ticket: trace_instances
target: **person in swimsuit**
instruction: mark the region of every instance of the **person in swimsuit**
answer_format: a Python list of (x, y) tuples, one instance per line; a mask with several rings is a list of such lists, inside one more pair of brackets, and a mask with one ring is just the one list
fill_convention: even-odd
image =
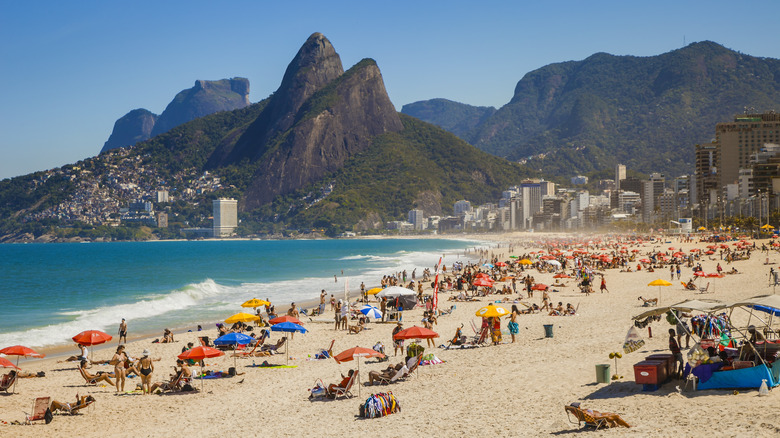
[(516, 321), (519, 311), (516, 305), (512, 305), (512, 312), (510, 316), (510, 323), (509, 321), (508, 326), (511, 336), (512, 340), (511, 342), (515, 344), (516, 336), (519, 332), (519, 326)]
[(114, 364), (114, 370), (116, 382), (116, 392), (124, 391), (125, 380), (125, 369), (127, 366), (127, 357), (124, 351), (125, 347), (124, 345), (119, 345), (116, 350), (114, 355), (109, 363)]
[(119, 340), (119, 344), (122, 344), (122, 339), (126, 344), (127, 340), (126, 336), (127, 334), (127, 324), (124, 318), (122, 318), (122, 320), (119, 326), (119, 332), (118, 330)]
[(145, 394), (149, 394), (151, 391), (151, 381), (152, 375), (154, 368), (152, 360), (149, 356), (150, 353), (149, 350), (144, 350), (141, 358), (138, 363), (140, 376), (141, 379), (142, 391)]

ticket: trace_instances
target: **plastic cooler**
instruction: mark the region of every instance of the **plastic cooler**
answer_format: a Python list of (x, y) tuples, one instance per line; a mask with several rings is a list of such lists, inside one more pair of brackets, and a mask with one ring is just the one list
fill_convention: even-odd
[(639, 384), (654, 385), (660, 385), (666, 381), (668, 377), (667, 370), (667, 364), (665, 360), (645, 360), (634, 365), (635, 382)]
[(647, 356), (644, 360), (653, 361), (664, 360), (667, 364), (667, 377), (673, 375), (675, 370), (676, 365), (675, 360), (673, 354), (667, 354), (655, 354)]

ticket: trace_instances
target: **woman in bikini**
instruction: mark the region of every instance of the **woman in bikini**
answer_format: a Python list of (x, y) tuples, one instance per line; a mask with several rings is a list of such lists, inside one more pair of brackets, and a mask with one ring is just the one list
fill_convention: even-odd
[(519, 311), (516, 305), (512, 305), (512, 311), (508, 325), (512, 340), (511, 343), (515, 343), (516, 336), (519, 332), (519, 326), (516, 321)]
[(138, 364), (141, 381), (142, 389), (143, 394), (149, 394), (151, 391), (151, 381), (152, 375), (154, 368), (152, 360), (149, 356), (150, 353), (149, 350), (144, 350), (143, 355)]
[(109, 363), (114, 364), (115, 369), (114, 370), (116, 382), (116, 388), (117, 392), (124, 391), (125, 380), (125, 370), (127, 366), (127, 357), (124, 351), (125, 347), (124, 345), (119, 345), (116, 350), (114, 355)]

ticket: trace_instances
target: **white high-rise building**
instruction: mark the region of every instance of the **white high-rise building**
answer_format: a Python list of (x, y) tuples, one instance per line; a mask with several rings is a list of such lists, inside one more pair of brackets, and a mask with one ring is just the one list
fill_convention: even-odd
[(615, 186), (616, 190), (620, 190), (620, 182), (625, 179), (626, 179), (626, 166), (621, 164), (617, 164), (616, 166), (615, 177)]
[(234, 199), (229, 199), (221, 198), (213, 201), (213, 237), (226, 237), (232, 235), (234, 230), (238, 226), (237, 215), (237, 201)]
[(471, 211), (472, 209), (471, 204), (469, 201), (465, 200), (461, 200), (454, 203), (454, 214), (457, 216)]
[(423, 210), (417, 209), (413, 209), (408, 212), (408, 222), (413, 225), (414, 230), (423, 230), (425, 223), (423, 215)]

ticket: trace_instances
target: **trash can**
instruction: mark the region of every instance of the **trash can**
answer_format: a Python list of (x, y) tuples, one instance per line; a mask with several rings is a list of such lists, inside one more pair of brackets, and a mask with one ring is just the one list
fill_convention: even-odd
[(553, 324), (545, 324), (544, 327), (545, 333), (545, 337), (548, 338), (552, 338), (553, 336)]
[(610, 364), (596, 364), (596, 379), (597, 383), (609, 383), (611, 379)]

